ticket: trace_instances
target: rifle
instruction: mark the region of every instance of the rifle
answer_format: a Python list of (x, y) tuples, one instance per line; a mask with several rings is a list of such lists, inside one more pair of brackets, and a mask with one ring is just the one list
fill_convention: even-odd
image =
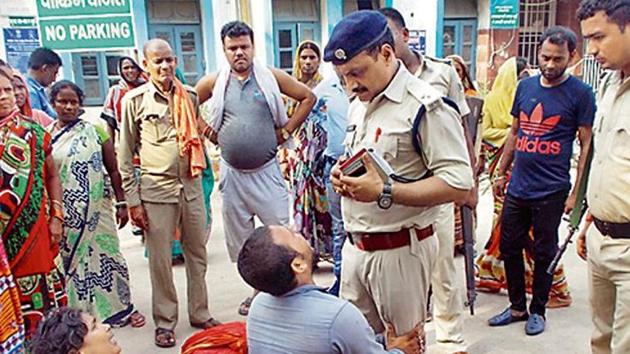
[(474, 261), (473, 213), (471, 208), (467, 206), (460, 207), (461, 213), (463, 231), (464, 245), (465, 270), (466, 276), (467, 300), (465, 305), (470, 308), (470, 314), (474, 316), (474, 305), (476, 298), (475, 276)]
[(569, 216), (570, 217), (563, 219), (569, 223), (568, 228), (568, 234), (556, 253), (547, 270), (548, 275), (553, 275), (558, 264), (561, 258), (570, 244), (575, 233), (579, 228), (582, 219), (587, 209), (586, 192), (589, 173), (594, 150), (592, 142), (591, 142), (587, 157), (587, 161), (580, 184), (578, 187), (576, 199), (576, 204)]

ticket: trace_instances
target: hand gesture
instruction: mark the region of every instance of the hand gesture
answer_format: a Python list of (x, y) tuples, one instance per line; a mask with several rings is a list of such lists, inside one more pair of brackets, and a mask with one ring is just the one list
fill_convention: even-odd
[(348, 159), (342, 156), (338, 160), (337, 164), (331, 168), (331, 180), (333, 187), (334, 191), (338, 194), (345, 197), (349, 197), (349, 194), (344, 190), (344, 186), (341, 181), (341, 177), (342, 173), (341, 174), (340, 166)]
[(140, 205), (134, 206), (130, 208), (129, 213), (131, 218), (132, 224), (144, 230), (147, 230), (149, 226), (148, 221), (148, 217), (144, 208), (141, 204)]
[(358, 177), (352, 177), (341, 174), (340, 180), (343, 186), (343, 189), (348, 193), (349, 197), (357, 201), (364, 202), (376, 202), (383, 190), (384, 182), (376, 169), (370, 157), (366, 154), (361, 158), (366, 169), (366, 173)]
[(121, 229), (126, 225), (129, 220), (129, 214), (127, 206), (121, 206), (116, 209), (116, 220), (118, 225), (118, 229)]
[(576, 202), (576, 195), (572, 193), (567, 197), (567, 198), (565, 202), (564, 213), (567, 214), (572, 213), (570, 212), (574, 209)]
[(49, 229), (51, 240), (53, 244), (58, 244), (61, 240), (61, 239), (63, 232), (63, 223), (60, 219), (56, 217), (52, 217), (49, 221)]
[(507, 183), (507, 177), (504, 175), (503, 175), (496, 177), (494, 180), (493, 186), (493, 190), (494, 194), (501, 197), (504, 196)]
[(386, 326), (386, 346), (387, 350), (397, 349), (401, 350), (406, 354), (419, 354), (424, 352), (424, 344), (422, 339), (424, 335), (421, 322), (419, 323), (410, 331), (400, 336), (396, 335), (396, 330), (393, 324), (389, 323)]

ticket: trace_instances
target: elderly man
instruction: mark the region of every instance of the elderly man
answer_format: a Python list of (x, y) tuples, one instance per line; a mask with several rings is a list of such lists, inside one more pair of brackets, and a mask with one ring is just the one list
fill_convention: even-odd
[[(181, 240), (185, 257), (188, 293), (188, 315), (191, 326), (198, 328), (208, 328), (219, 324), (209, 314), (205, 277), (207, 263), (205, 227), (205, 215), (200, 171), (206, 166), (200, 132), (205, 126), (199, 115), (197, 96), (192, 88), (183, 85), (174, 77), (177, 60), (169, 44), (162, 39), (153, 39), (145, 44), (143, 65), (151, 77), (149, 82), (129, 92), (124, 96), (118, 158), (126, 196), (129, 205), (132, 222), (145, 230), (152, 289), (153, 318), (156, 326), (155, 343), (160, 347), (173, 347), (175, 343), (174, 329), (178, 318), (178, 301), (173, 279), (171, 263), (171, 241), (177, 227), (181, 229)], [(133, 159), (136, 151), (140, 159), (141, 174), (139, 184), (135, 178)]]

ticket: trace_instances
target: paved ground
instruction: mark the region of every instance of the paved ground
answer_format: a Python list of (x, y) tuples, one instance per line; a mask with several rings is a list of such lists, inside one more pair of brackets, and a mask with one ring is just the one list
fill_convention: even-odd
[[(507, 304), (507, 297), (503, 294), (493, 295), (479, 294), (475, 316), (465, 315), (465, 335), (471, 344), (470, 353), (555, 353), (587, 353), (590, 328), (590, 319), (587, 302), (586, 266), (575, 254), (574, 247), (566, 253), (565, 262), (574, 302), (570, 308), (551, 310), (548, 314), (548, 330), (538, 337), (526, 337), (522, 323), (502, 328), (491, 328), (486, 325), (486, 320), (491, 316), (501, 311)], [(153, 327), (150, 315), (150, 287), (147, 262), (143, 255), (144, 249), (138, 238), (131, 235), (127, 227), (121, 234), (122, 249), (128, 261), (132, 283), (132, 295), (136, 305), (148, 318), (148, 324), (142, 329), (125, 328), (116, 330), (116, 337), (125, 353), (158, 353), (162, 354), (179, 353), (179, 347), (194, 330), (189, 326), (186, 314), (185, 285), (185, 270), (183, 266), (175, 266), (174, 273), (180, 298), (180, 323), (176, 331), (178, 346), (172, 350), (160, 349), (153, 345)], [(209, 260), (207, 279), (212, 315), (223, 322), (245, 320), (235, 312), (240, 301), (251, 293), (249, 289), (240, 279), (234, 265), (229, 262), (224, 244), (219, 193), (214, 193), (213, 198), (214, 221), (212, 235), (208, 244)], [(482, 195), (479, 211), (480, 216), (478, 249), (482, 248), (489, 233), (491, 218), (491, 197), (487, 192)], [(330, 265), (324, 265), (315, 278), (320, 285), (327, 285), (333, 282)], [(429, 323), (427, 329), (430, 346), (429, 353), (443, 353), (434, 343), (434, 331), (433, 324)], [(561, 228), (563, 234), (566, 228), (563, 224)]]

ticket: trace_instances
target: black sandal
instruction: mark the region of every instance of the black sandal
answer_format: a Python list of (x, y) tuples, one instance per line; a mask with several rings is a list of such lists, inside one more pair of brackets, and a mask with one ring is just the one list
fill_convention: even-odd
[(240, 305), (238, 311), (239, 314), (243, 316), (247, 316), (249, 312), (250, 307), (253, 300), (253, 297), (247, 297)]
[(155, 343), (157, 347), (164, 348), (170, 348), (176, 345), (175, 335), (173, 330), (162, 328), (156, 328), (155, 333)]

